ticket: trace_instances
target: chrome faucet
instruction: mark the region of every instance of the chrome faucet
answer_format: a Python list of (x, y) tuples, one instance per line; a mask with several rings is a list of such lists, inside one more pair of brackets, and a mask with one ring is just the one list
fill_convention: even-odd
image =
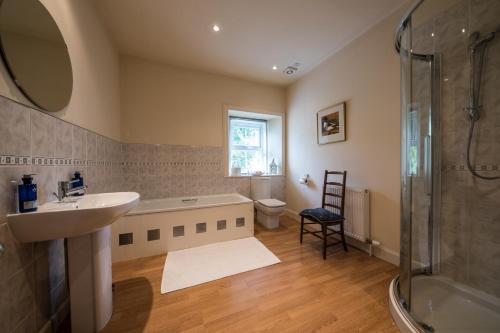
[(86, 185), (75, 187), (71, 186), (75, 183), (79, 182), (79, 180), (74, 180), (70, 181), (59, 181), (58, 184), (58, 191), (57, 193), (53, 193), (57, 198), (59, 202), (62, 202), (66, 197), (81, 193), (86, 191), (87, 190), (87, 186)]

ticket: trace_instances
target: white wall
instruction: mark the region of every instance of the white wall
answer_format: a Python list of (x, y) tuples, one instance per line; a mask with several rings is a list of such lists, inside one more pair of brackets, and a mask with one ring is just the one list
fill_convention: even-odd
[(229, 105), (280, 113), (285, 113), (285, 89), (281, 87), (247, 81), (168, 65), (144, 60), (128, 56), (122, 56), (120, 63), (121, 75), (122, 137), (123, 141), (131, 143), (172, 144), (209, 146), (223, 146), (223, 105)]
[(268, 153), (269, 159), (268, 164), (271, 164), (273, 158), (278, 166), (278, 174), (284, 174), (283, 163), (284, 163), (283, 159), (284, 155), (283, 149), (287, 146), (283, 144), (284, 139), (283, 132), (283, 127), (284, 121), (280, 118), (275, 118), (267, 120), (268, 129), (267, 136), (268, 144)]
[[(62, 33), (69, 50), (73, 72), (73, 93), (69, 104), (63, 111), (52, 114), (65, 120), (103, 135), (120, 140), (120, 109), (119, 86), (119, 60), (118, 55), (107, 32), (99, 20), (97, 14), (90, 1), (68, 0), (63, 1), (41, 0), (53, 17)], [(23, 103), (29, 104), (12, 82), (2, 62), (0, 66), (0, 94)]]
[[(323, 179), (325, 169), (348, 171), (347, 181), (349, 186), (368, 188), (371, 192), (371, 209), (372, 237), (381, 242), (387, 259), (396, 261), (399, 250), (399, 202), (400, 184), (399, 180), (400, 138), (400, 106), (399, 59), (393, 47), (394, 28), (403, 14), (398, 11), (363, 35), (287, 89), (287, 168), (286, 199), (290, 209), (297, 212), (307, 207), (316, 207), (320, 205)], [(318, 145), (316, 140), (316, 112), (324, 108), (343, 101), (347, 101), (347, 141), (322, 145)], [(298, 184), (298, 178), (307, 172), (312, 178), (314, 184), (308, 187)]]

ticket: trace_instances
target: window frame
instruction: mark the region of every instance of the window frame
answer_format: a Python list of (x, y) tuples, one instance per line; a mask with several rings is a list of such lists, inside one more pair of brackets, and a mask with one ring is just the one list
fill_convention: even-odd
[[(231, 111), (236, 111), (239, 113), (248, 113), (250, 117), (241, 117), (239, 118), (256, 119), (262, 116), (261, 120), (267, 117), (274, 119), (280, 119), (281, 125), (281, 160), (279, 161), (281, 164), (280, 172), (277, 176), (285, 176), (286, 172), (286, 149), (285, 151), (286, 144), (285, 140), (286, 132), (286, 114), (283, 112), (272, 111), (239, 106), (239, 105), (224, 104), (222, 112), (223, 132), (223, 151), (224, 177), (248, 177), (252, 175), (231, 176), (229, 162), (229, 145), (230, 115)], [(266, 140), (269, 141), (269, 126), (266, 126)], [(267, 147), (267, 158), (269, 161), (269, 147)], [(256, 115), (253, 118), (252, 115)]]
[[(229, 122), (228, 131), (228, 145), (227, 150), (228, 156), (227, 165), (228, 169), (231, 168), (231, 150), (256, 151), (261, 151), (264, 156), (264, 171), (267, 171), (268, 167), (268, 122), (264, 119), (248, 118), (228, 115), (228, 124)], [(232, 120), (236, 121), (240, 120), (242, 122), (257, 123), (261, 123), (260, 129), (259, 148), (251, 149), (253, 148), (247, 148), (250, 146), (240, 145), (234, 145), (233, 142), (231, 133), (232, 125)], [(243, 176), (250, 175), (249, 171), (248, 173), (242, 173)], [(233, 149), (237, 147), (240, 149)]]
[[(406, 148), (408, 156), (407, 165), (407, 171), (409, 176), (421, 176), (421, 164), (420, 160), (421, 156), (421, 144), (420, 129), (421, 131), (420, 117), (421, 113), (419, 104), (414, 103), (408, 107), (407, 121), (408, 135), (407, 137)], [(410, 156), (412, 150), (415, 156)]]

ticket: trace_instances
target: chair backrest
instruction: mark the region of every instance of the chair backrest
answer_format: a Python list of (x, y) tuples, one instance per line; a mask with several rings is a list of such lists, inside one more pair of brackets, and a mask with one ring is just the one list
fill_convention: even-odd
[[(344, 216), (345, 197), (346, 179), (347, 171), (333, 171), (325, 170), (324, 183), (323, 190), (322, 203), (322, 207), (342, 216)], [(335, 178), (332, 180), (328, 178)]]

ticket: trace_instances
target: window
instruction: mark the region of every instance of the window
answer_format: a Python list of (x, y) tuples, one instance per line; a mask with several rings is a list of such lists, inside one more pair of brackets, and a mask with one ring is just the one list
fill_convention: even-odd
[(249, 176), (258, 171), (268, 174), (272, 174), (283, 175), (284, 148), (284, 118), (282, 114), (267, 113), (251, 111), (246, 111), (225, 107), (223, 116), (224, 118), (224, 144), (225, 174), (228, 176)]
[(261, 171), (265, 172), (267, 169), (267, 122), (263, 120), (230, 117), (229, 126), (230, 126), (229, 135), (229, 159), (230, 167), (237, 167), (241, 168), (241, 174), (245, 175), (257, 171)]
[(407, 126), (408, 130), (407, 139), (407, 150), (408, 174), (414, 176), (418, 175), (420, 153), (419, 142), (420, 137), (419, 110), (419, 106), (413, 105), (408, 113), (407, 120), (408, 124)]

